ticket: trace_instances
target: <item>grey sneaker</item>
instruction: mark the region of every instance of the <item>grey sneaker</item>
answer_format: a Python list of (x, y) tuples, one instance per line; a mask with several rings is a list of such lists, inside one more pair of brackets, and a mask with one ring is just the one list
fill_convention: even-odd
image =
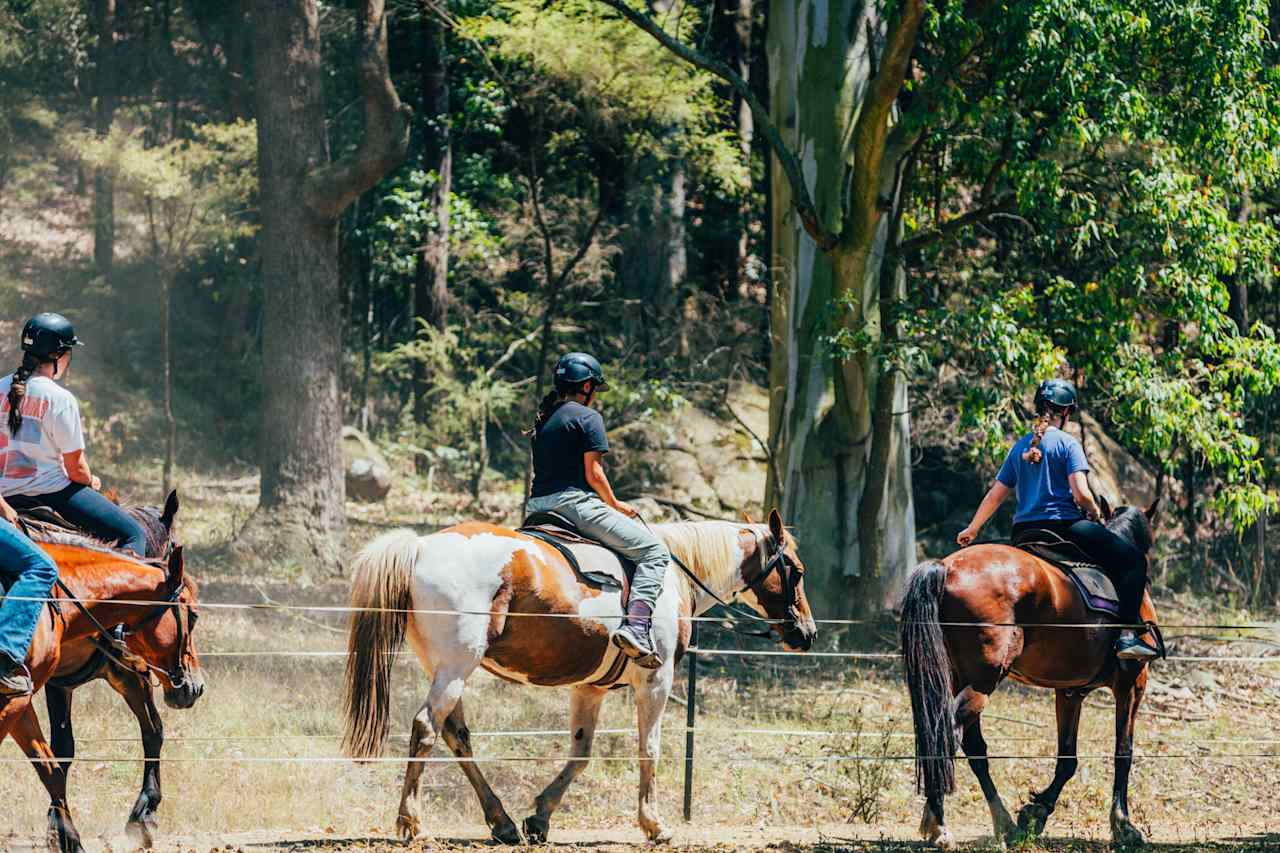
[(648, 631), (635, 625), (629, 621), (621, 626), (612, 636), (612, 641), (622, 652), (626, 656), (639, 666), (648, 669), (657, 669), (663, 663), (653, 648)]
[(0, 696), (16, 697), (27, 696), (33, 694), (33, 683), (24, 665), (10, 663), (0, 663)]
[(1158, 651), (1136, 635), (1132, 630), (1124, 630), (1115, 644), (1115, 651), (1117, 658), (1124, 660), (1130, 660), (1149, 661), (1155, 659), (1159, 656)]

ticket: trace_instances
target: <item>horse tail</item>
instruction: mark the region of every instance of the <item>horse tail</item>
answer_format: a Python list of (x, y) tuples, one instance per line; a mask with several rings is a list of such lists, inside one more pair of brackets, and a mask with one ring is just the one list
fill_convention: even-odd
[(908, 588), (902, 604), (901, 631), (901, 648), (912, 707), (916, 749), (916, 790), (933, 797), (952, 792), (955, 784), (954, 758), (957, 747), (957, 738), (953, 719), (951, 663), (939, 621), (940, 603), (945, 585), (947, 568), (939, 561), (927, 561), (917, 567), (908, 580)]
[(356, 557), (352, 569), (351, 614), (343, 700), (345, 725), (342, 748), (352, 758), (369, 758), (381, 755), (388, 733), (390, 699), (390, 681), (395, 655), (404, 642), (409, 613), (413, 606), (411, 588), (414, 567), (418, 557), (419, 536), (413, 530), (399, 529), (384, 534), (365, 546)]

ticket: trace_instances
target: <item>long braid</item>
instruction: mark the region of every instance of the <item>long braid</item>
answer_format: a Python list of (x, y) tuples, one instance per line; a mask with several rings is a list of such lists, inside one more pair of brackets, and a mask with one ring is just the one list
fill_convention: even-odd
[(16, 435), (21, 426), (23, 419), (21, 412), (21, 405), (27, 390), (27, 382), (40, 363), (39, 359), (31, 353), (25, 353), (22, 363), (14, 373), (11, 386), (8, 392), (8, 402), (10, 407), (8, 415), (8, 424), (11, 435)]
[(540, 402), (535, 420), (531, 429), (524, 432), (525, 436), (530, 437), (534, 436), (545, 423), (561, 402), (560, 393), (556, 390), (552, 390), (546, 394)]
[(1053, 407), (1046, 405), (1039, 414), (1032, 428), (1033, 436), (1029, 448), (1022, 455), (1023, 460), (1032, 464), (1038, 464), (1042, 461), (1043, 453), (1039, 447), (1045, 433), (1051, 424), (1054, 414)]

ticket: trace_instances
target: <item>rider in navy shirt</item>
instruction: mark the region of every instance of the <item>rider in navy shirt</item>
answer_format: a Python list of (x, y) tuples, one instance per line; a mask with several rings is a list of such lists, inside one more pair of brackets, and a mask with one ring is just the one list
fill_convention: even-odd
[[(1064, 431), (1065, 423), (1078, 404), (1075, 388), (1065, 380), (1055, 379), (1042, 382), (1035, 395), (1037, 419), (1034, 429), (1012, 446), (992, 485), (969, 525), (956, 537), (959, 544), (967, 547), (1011, 491), (1016, 493), (1017, 505), (1013, 528), (1014, 540), (1030, 529), (1046, 529), (1074, 542), (1111, 572), (1120, 600), (1120, 621), (1128, 625), (1141, 624), (1140, 610), (1147, 584), (1147, 562), (1140, 550), (1099, 523), (1101, 514), (1087, 482), (1088, 462), (1080, 442)], [(1115, 647), (1118, 658), (1150, 660), (1159, 653), (1130, 629), (1123, 629)]]

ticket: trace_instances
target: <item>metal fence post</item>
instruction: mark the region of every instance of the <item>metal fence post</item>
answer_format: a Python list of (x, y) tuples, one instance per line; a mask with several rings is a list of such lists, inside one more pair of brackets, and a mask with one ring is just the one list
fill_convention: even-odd
[(695, 727), (697, 695), (697, 654), (699, 622), (694, 621), (692, 626), (688, 656), (687, 712), (686, 721), (685, 762), (683, 806), (683, 817), (685, 822), (689, 822), (691, 818), (693, 774), (694, 767)]

